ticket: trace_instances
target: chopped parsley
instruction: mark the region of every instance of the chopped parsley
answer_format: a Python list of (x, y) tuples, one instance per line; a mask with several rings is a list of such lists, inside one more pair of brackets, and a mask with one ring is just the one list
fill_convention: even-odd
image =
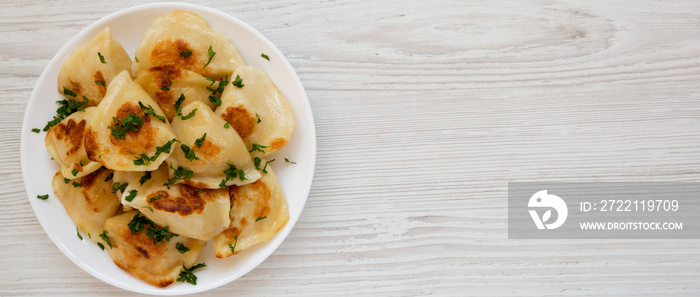
[(260, 166), (262, 163), (262, 159), (258, 157), (255, 157), (254, 160), (254, 164), (256, 168), (257, 169), (262, 172), (267, 174), (268, 173), (266, 170), (267, 167), (269, 163), (271, 163), (276, 160), (274, 159), (265, 162), (262, 168)]
[(75, 176), (79, 173), (79, 170), (77, 169), (72, 169), (71, 172), (72, 175)]
[(151, 179), (151, 175), (152, 175), (151, 171), (148, 171), (144, 172), (143, 176), (139, 179), (139, 183), (142, 185), (147, 181), (150, 179)]
[(186, 120), (194, 116), (197, 110), (197, 108), (193, 109), (188, 115), (184, 116), (183, 117), (180, 113), (182, 121), (183, 120)]
[[(167, 85), (161, 87), (160, 89), (164, 91), (170, 90), (170, 88), (172, 84), (172, 80), (169, 80)], [(161, 81), (161, 86), (169, 77), (169, 75), (166, 75)]]
[(132, 190), (134, 189), (130, 190), (128, 195), (123, 199), (128, 202), (132, 202), (134, 198), (135, 198), (137, 194), (137, 190)]
[(235, 165), (228, 163), (226, 164), (230, 167), (223, 171), (226, 176), (224, 180), (222, 180), (220, 184), (220, 188), (225, 188), (227, 182), (234, 179), (239, 178), (241, 181), (246, 180), (244, 172), (236, 167)]
[(71, 184), (75, 187), (77, 188), (78, 187), (82, 187), (82, 184), (77, 182), (72, 182)]
[(184, 102), (185, 98), (184, 93), (181, 93), (181, 94), (177, 100), (176, 101), (174, 105), (175, 110), (179, 112), (178, 113), (179, 115), (181, 104)]
[(263, 149), (266, 148), (270, 147), (268, 146), (261, 145), (259, 144), (254, 144), (256, 143), (252, 144), (252, 148), (249, 151), (249, 153), (251, 153), (255, 151), (258, 151), (262, 153), (265, 153)]
[(83, 238), (82, 236), (81, 236), (79, 228), (76, 226), (76, 233), (78, 237), (82, 242)]
[(222, 103), (221, 99), (215, 96), (211, 95), (207, 98), (209, 98), (209, 101), (213, 103), (217, 107), (221, 105)]
[(232, 85), (236, 86), (236, 87), (240, 88), (244, 87), (244, 84), (242, 82), (242, 77), (241, 79), (240, 75), (237, 75), (233, 82), (232, 81)]
[(109, 180), (113, 180), (112, 179), (114, 175), (115, 174), (111, 173), (103, 180), (106, 182), (111, 181)]
[(228, 74), (227, 76), (226, 74), (225, 78), (220, 81), (219, 82), (217, 88), (212, 88), (211, 86), (217, 81), (213, 79), (206, 79), (211, 81), (213, 82), (206, 89), (213, 93), (212, 94), (212, 95), (216, 95), (217, 93), (222, 94), (224, 90), (225, 86), (227, 86), (229, 82)]
[(256, 221), (257, 222), (261, 220), (266, 219), (266, 216), (261, 217), (256, 218), (255, 222)]
[(185, 58), (191, 55), (192, 53), (192, 51), (188, 49), (184, 51), (179, 53), (180, 56), (184, 58)]
[(195, 151), (188, 146), (184, 144), (180, 144), (182, 145), (180, 146), (184, 154), (185, 158), (189, 160), (191, 162), (200, 159), (195, 155)]
[(64, 86), (64, 95), (74, 97), (78, 96), (77, 95), (76, 93), (68, 89)]
[(128, 224), (128, 226), (131, 232), (131, 234), (135, 234), (140, 231), (149, 226), (152, 228), (155, 228), (155, 224), (149, 219), (143, 215), (139, 212), (137, 212)]
[(195, 140), (195, 145), (200, 148), (201, 148), (202, 145), (207, 135), (207, 133), (204, 133), (204, 135), (202, 137)]
[(161, 198), (162, 196), (162, 194), (158, 194), (157, 196), (152, 197), (149, 201), (149, 202), (153, 202)]
[(111, 241), (107, 235), (108, 231), (106, 230), (104, 230), (103, 233), (99, 234), (99, 237), (108, 244), (110, 248), (112, 248), (112, 244)]
[(269, 61), (270, 61), (270, 60), (269, 56), (264, 53), (261, 53), (261, 57)]
[(101, 249), (102, 250), (106, 249), (105, 248), (103, 244), (99, 242), (97, 244)]
[(141, 153), (138, 157), (137, 155), (137, 159), (133, 161), (135, 166), (136, 165), (149, 165), (154, 161), (163, 153), (169, 154), (173, 143), (178, 141), (174, 138), (169, 141), (163, 145), (161, 146), (156, 147), (156, 152), (153, 156), (149, 157), (146, 153)]
[(137, 158), (137, 159), (133, 161), (134, 165), (150, 165), (151, 163), (151, 157), (150, 157), (144, 153), (141, 153)]
[(235, 239), (233, 246), (232, 244), (228, 244), (228, 245), (231, 250), (231, 252), (235, 254), (235, 248), (237, 244), (237, 234), (234, 238), (234, 241)]
[(209, 65), (209, 64), (216, 53), (213, 50), (211, 45), (208, 50), (208, 54), (209, 58), (207, 62), (202, 68), (204, 68)]
[(139, 105), (141, 109), (144, 113), (146, 115), (152, 116), (156, 118), (162, 122), (165, 123), (167, 122), (166, 118), (162, 116), (158, 115), (151, 105), (146, 106), (140, 101), (139, 100)]
[(155, 228), (150, 228), (146, 230), (146, 235), (153, 238), (154, 240), (154, 247), (157, 243), (165, 241), (169, 242), (172, 237), (176, 237), (180, 235), (175, 233), (169, 232), (169, 226), (165, 227), (161, 229)]
[(149, 206), (145, 206), (142, 208), (150, 210), (152, 212), (154, 212), (153, 208)]
[(37, 128), (33, 128), (31, 131), (38, 134), (39, 133), (41, 132), (41, 129)]
[(124, 183), (117, 182), (113, 184), (112, 189), (112, 193), (116, 193), (118, 191), (124, 192), (126, 188), (128, 185), (128, 183)]
[(49, 197), (49, 195), (47, 194), (43, 195), (37, 195), (37, 198), (41, 200), (47, 200)]
[(124, 139), (127, 132), (132, 131), (138, 132), (143, 124), (143, 119), (135, 114), (131, 112), (128, 116), (123, 119), (120, 124), (116, 117), (113, 117), (114, 125), (107, 126), (111, 131), (112, 136), (119, 139)]
[(230, 127), (230, 123), (228, 122), (227, 121), (224, 125), (224, 128), (229, 128)]
[(206, 263), (200, 263), (196, 265), (195, 265), (188, 269), (183, 265), (183, 269), (182, 273), (181, 271), (177, 280), (179, 282), (187, 282), (195, 286), (197, 281), (197, 277), (198, 276), (194, 275), (193, 271), (200, 268), (206, 267)]
[(64, 183), (67, 184), (71, 181), (67, 178), (64, 178)]
[(255, 113), (256, 119), (257, 119), (256, 124), (260, 123), (261, 121), (260, 117), (259, 117), (258, 113)]
[(296, 162), (290, 161), (288, 158), (284, 158), (285, 162), (293, 164), (296, 164)]
[(101, 63), (106, 64), (106, 62), (104, 57), (99, 51), (97, 54)]
[(176, 249), (182, 254), (183, 254), (189, 251), (191, 249), (187, 247), (182, 243), (176, 243)]
[[(81, 102), (69, 99), (57, 101), (59, 107), (56, 111), (57, 115), (50, 121), (47, 124), (43, 129), (43, 131), (48, 131), (52, 127), (56, 125), (69, 116), (74, 113), (79, 111), (83, 111), (89, 102), (89, 99), (83, 95), (84, 101)], [(64, 87), (64, 94), (69, 95), (69, 92), (73, 97), (77, 96), (77, 95)]]
[(183, 168), (184, 167), (180, 166), (179, 165), (177, 169), (170, 165), (170, 168), (174, 170), (172, 176), (164, 185), (170, 187), (168, 186), (172, 185), (179, 180), (185, 180), (191, 178), (194, 172)]
[(106, 85), (105, 81), (96, 80), (95, 82), (94, 80), (95, 84), (100, 85), (106, 87)]
[(138, 56), (137, 58), (135, 55), (134, 60), (135, 62), (139, 62)]

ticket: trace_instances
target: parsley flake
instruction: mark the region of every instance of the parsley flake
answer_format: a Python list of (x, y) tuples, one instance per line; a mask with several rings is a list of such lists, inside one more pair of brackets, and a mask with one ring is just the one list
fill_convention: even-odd
[(169, 242), (172, 237), (176, 237), (180, 235), (175, 233), (169, 232), (169, 226), (167, 226), (161, 229), (155, 228), (151, 228), (146, 230), (146, 235), (153, 238), (154, 240), (154, 247), (157, 243), (165, 241)]
[(265, 153), (263, 149), (266, 148), (270, 147), (268, 146), (261, 145), (259, 144), (254, 144), (256, 143), (252, 144), (252, 148), (249, 151), (249, 153), (251, 153), (255, 151), (258, 151), (262, 153)]
[(124, 183), (117, 182), (113, 184), (112, 189), (112, 193), (116, 193), (118, 191), (124, 192), (126, 188), (128, 185), (128, 183)]
[(202, 68), (204, 68), (209, 65), (209, 64), (216, 53), (213, 50), (211, 45), (208, 50), (208, 54), (209, 58), (207, 62)]
[(132, 202), (134, 198), (135, 198), (137, 194), (137, 190), (132, 190), (134, 189), (130, 190), (128, 195), (123, 199), (128, 202)]
[(47, 194), (43, 195), (37, 195), (37, 198), (41, 200), (47, 200), (49, 197), (49, 195)]
[(266, 170), (267, 167), (269, 163), (271, 163), (276, 160), (274, 159), (265, 162), (262, 168), (260, 166), (262, 163), (262, 159), (258, 157), (255, 157), (254, 160), (254, 164), (256, 168), (257, 169), (262, 172), (267, 174), (268, 173)]
[(261, 217), (256, 218), (255, 222), (256, 221), (257, 222), (261, 220), (266, 219), (266, 216)]
[(104, 57), (99, 51), (97, 54), (101, 63), (106, 64), (106, 62)]
[(242, 82), (242, 77), (241, 79), (240, 75), (237, 75), (233, 82), (232, 81), (232, 85), (236, 86), (236, 87), (240, 88), (244, 87), (244, 84)]
[(151, 178), (151, 171), (148, 171), (144, 172), (143, 176), (139, 179), (139, 183), (142, 185)]
[(228, 181), (238, 178), (242, 181), (246, 180), (244, 171), (238, 169), (235, 165), (228, 163), (227, 164), (229, 167), (225, 170), (223, 172), (226, 176), (224, 180), (222, 180), (220, 184), (220, 188), (225, 188)]
[(256, 124), (260, 123), (261, 121), (260, 117), (259, 117), (258, 113), (255, 113), (256, 119), (257, 119)]
[(188, 115), (184, 116), (181, 115), (181, 119), (184, 120), (186, 120), (194, 116), (197, 110), (197, 108), (196, 108), (192, 110)]
[(99, 242), (97, 244), (101, 249), (102, 250), (104, 251), (105, 248), (103, 244)]
[(184, 167), (180, 166), (179, 165), (177, 169), (170, 165), (170, 168), (174, 171), (171, 178), (167, 181), (164, 185), (168, 187), (173, 184), (179, 180), (185, 180), (191, 178), (194, 172), (183, 168)]
[(167, 123), (167, 121), (165, 117), (158, 115), (154, 109), (150, 104), (147, 106), (146, 106), (140, 101), (139, 100), (139, 105), (141, 109), (144, 113), (146, 115), (152, 116), (164, 123)]
[(293, 162), (288, 159), (289, 158), (284, 158), (285, 162), (292, 164), (296, 164), (296, 162)]
[(261, 53), (261, 57), (267, 60), (267, 61), (271, 61), (270, 60), (269, 56), (263, 53)]
[(77, 188), (78, 187), (82, 187), (82, 184), (77, 182), (72, 182), (71, 184), (75, 187)]
[(82, 242), (83, 238), (82, 236), (81, 236), (79, 228), (76, 226), (76, 233), (78, 237)]
[(111, 180), (112, 180), (114, 174), (112, 173), (111, 173), (103, 180), (106, 182), (107, 182)]
[[(43, 129), (43, 131), (48, 131), (52, 127), (56, 125), (69, 116), (74, 113), (79, 111), (83, 111), (89, 102), (89, 99), (83, 95), (84, 101), (80, 102), (74, 100), (68, 99), (62, 100), (55, 102), (60, 106), (56, 111), (57, 115), (50, 121), (47, 124)], [(77, 96), (76, 94), (68, 90), (64, 86), (64, 94), (68, 95)]]
[(200, 263), (188, 269), (183, 264), (183, 269), (182, 273), (181, 271), (177, 280), (179, 282), (187, 282), (193, 285), (197, 285), (197, 277), (198, 276), (194, 275), (193, 271), (200, 268), (206, 267), (206, 263)]
[(158, 194), (158, 195), (151, 198), (150, 198), (149, 202), (153, 202), (161, 198), (162, 196), (162, 194)]
[(229, 128), (230, 127), (230, 123), (228, 122), (227, 121), (224, 125), (224, 128)]
[(105, 81), (96, 80), (95, 82), (94, 80), (95, 84), (100, 85), (106, 87), (106, 85)]
[(231, 252), (235, 254), (235, 248), (237, 244), (237, 234), (234, 238), (234, 241), (235, 239), (233, 246), (232, 244), (228, 244), (228, 245), (231, 250)]
[(110, 239), (107, 235), (108, 231), (106, 230), (104, 230), (102, 234), (99, 234), (99, 237), (108, 244), (110, 248), (112, 248), (112, 244)]
[(39, 133), (41, 132), (41, 129), (37, 128), (33, 128), (31, 131), (38, 134)]
[(140, 231), (149, 226), (152, 228), (155, 228), (155, 224), (149, 219), (143, 215), (139, 212), (137, 212), (128, 224), (128, 226), (131, 232), (131, 234), (135, 234)]
[(162, 87), (160, 89), (164, 91), (170, 90), (170, 88), (172, 84), (172, 80), (169, 80), (167, 85), (164, 85), (164, 83), (169, 77), (169, 75), (166, 75), (161, 81), (161, 83)]
[(207, 133), (204, 133), (204, 135), (202, 137), (195, 140), (195, 144), (198, 148), (202, 148), (201, 147), (207, 135)]
[(183, 254), (189, 251), (191, 249), (187, 247), (182, 243), (176, 243), (176, 249), (182, 254)]
[(184, 144), (180, 144), (182, 145), (180, 146), (184, 154), (186, 159), (187, 159), (191, 162), (200, 159), (195, 155), (195, 151), (188, 146)]
[(131, 112), (128, 116), (123, 119), (120, 124), (116, 117), (113, 117), (114, 124), (107, 127), (111, 130), (112, 136), (119, 139), (124, 139), (127, 132), (132, 131), (138, 132), (143, 124), (143, 119), (135, 114)]
[(185, 58), (191, 55), (192, 53), (192, 51), (188, 49), (184, 51), (179, 53), (180, 56), (184, 58)]
[(213, 103), (217, 107), (221, 105), (222, 103), (221, 99), (215, 96), (211, 95), (207, 98), (209, 98), (209, 101)]

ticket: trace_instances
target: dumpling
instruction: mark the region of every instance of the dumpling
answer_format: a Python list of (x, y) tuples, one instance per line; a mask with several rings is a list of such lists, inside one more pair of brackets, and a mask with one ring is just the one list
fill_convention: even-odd
[(163, 164), (158, 170), (149, 173), (133, 172), (115, 172), (114, 181), (120, 185), (127, 184), (120, 199), (123, 204), (138, 209), (154, 222), (162, 226), (168, 226), (172, 232), (185, 236), (206, 241), (210, 239), (228, 226), (230, 222), (228, 215), (230, 208), (230, 203), (227, 189), (199, 189), (183, 184), (171, 184), (175, 179), (169, 179), (167, 166)]
[(84, 137), (87, 123), (93, 116), (96, 107), (88, 107), (83, 111), (75, 112), (50, 129), (47, 133), (45, 139), (45, 145), (52, 158), (60, 164), (62, 175), (67, 178), (72, 179), (84, 176), (100, 168), (102, 164), (89, 160), (86, 153), (84, 145)]
[(180, 142), (173, 150), (171, 157), (165, 161), (170, 165), (171, 177), (174, 173), (174, 170), (181, 167), (193, 172), (192, 176), (181, 182), (199, 188), (224, 188), (231, 185), (241, 185), (253, 182), (260, 178), (260, 174), (256, 168), (244, 143), (234, 130), (226, 126), (226, 122), (211, 111), (207, 106), (200, 102), (193, 102), (182, 109), (182, 116), (176, 116), (171, 123), (177, 137)]
[(73, 51), (68, 59), (63, 62), (58, 77), (58, 90), (68, 98), (82, 102), (84, 97), (89, 99), (88, 106), (95, 106), (102, 100), (106, 93), (107, 88), (115, 76), (124, 70), (130, 70), (132, 61), (128, 54), (120, 44), (112, 38), (110, 27), (106, 27), (96, 36)]
[[(52, 180), (52, 186), (56, 195), (64, 207), (67, 213), (80, 230), (89, 236), (85, 237), (96, 241), (100, 240), (99, 236), (103, 231), (106, 219), (113, 216), (119, 211), (121, 204), (117, 196), (112, 191), (112, 182), (108, 177), (112, 174), (112, 170), (100, 169), (90, 174), (86, 175), (81, 178), (71, 180), (65, 179), (61, 173), (56, 173)], [(106, 242), (102, 242), (106, 247)]]
[[(132, 211), (107, 219), (105, 226), (106, 234), (112, 244), (112, 248), (107, 248), (115, 264), (129, 273), (146, 282), (159, 287), (166, 287), (175, 281), (184, 267), (192, 267), (206, 242), (182, 236), (173, 236), (167, 239), (171, 233), (165, 232), (168, 236), (160, 237), (160, 241), (156, 243), (153, 237), (147, 235), (149, 229), (164, 230), (146, 219), (137, 211)], [(132, 220), (141, 224), (129, 225)]]
[(253, 156), (265, 156), (284, 147), (289, 141), (295, 126), (294, 116), (288, 102), (271, 81), (265, 72), (251, 66), (246, 66), (238, 69), (232, 76), (232, 82), (240, 76), (242, 87), (231, 85), (226, 87), (221, 97), (222, 105), (214, 111), (228, 122), (238, 133), (244, 141), (249, 150), (252, 150)]
[(123, 71), (112, 81), (102, 102), (98, 105), (94, 115), (88, 125), (85, 140), (85, 147), (88, 158), (93, 161), (98, 162), (110, 169), (124, 171), (142, 171), (155, 170), (170, 154), (170, 148), (175, 142), (175, 135), (163, 112), (155, 101), (143, 90), (141, 86), (133, 81), (127, 71)]
[(219, 82), (209, 80), (195, 72), (174, 66), (169, 65), (152, 67), (138, 73), (135, 81), (141, 85), (158, 104), (165, 114), (168, 120), (172, 120), (177, 111), (175, 105), (180, 97), (183, 96), (183, 101), (179, 103), (182, 107), (194, 101), (200, 101), (204, 103), (212, 109), (216, 107), (208, 97), (213, 95), (218, 101), (220, 94), (214, 96), (208, 88), (216, 89)]
[(270, 239), (285, 225), (289, 218), (288, 207), (285, 196), (271, 167), (266, 168), (267, 173), (254, 183), (242, 186), (230, 186), (231, 209), (230, 214), (231, 223), (229, 227), (214, 238), (214, 246), (217, 257), (222, 258), (230, 256), (256, 244)]
[(132, 73), (136, 75), (145, 69), (158, 66), (171, 65), (187, 69), (198, 73), (204, 76), (219, 80), (230, 74), (240, 66), (244, 64), (242, 59), (237, 50), (223, 34), (210, 28), (204, 19), (194, 14), (184, 11), (174, 11), (155, 20), (145, 32), (135, 53), (138, 62), (132, 64)]

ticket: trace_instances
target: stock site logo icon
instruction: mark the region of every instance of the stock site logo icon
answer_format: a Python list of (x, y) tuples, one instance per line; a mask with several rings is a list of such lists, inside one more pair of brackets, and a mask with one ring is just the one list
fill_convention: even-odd
[[(568, 214), (568, 209), (566, 204), (563, 199), (555, 195), (549, 195), (545, 189), (534, 194), (530, 199), (528, 203), (528, 208), (550, 208), (543, 212), (542, 217), (539, 216), (536, 210), (530, 209), (529, 212), (538, 229), (555, 229), (561, 226), (567, 218)], [(552, 217), (552, 209), (557, 212), (557, 219), (551, 223), (547, 223)]]

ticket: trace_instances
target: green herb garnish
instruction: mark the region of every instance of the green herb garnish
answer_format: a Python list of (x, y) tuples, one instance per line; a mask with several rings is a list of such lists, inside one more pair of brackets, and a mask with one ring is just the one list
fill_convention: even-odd
[(188, 146), (184, 144), (180, 144), (182, 145), (180, 146), (184, 154), (186, 159), (187, 159), (191, 162), (200, 159), (195, 155), (195, 151)]
[(79, 239), (82, 240), (83, 240), (83, 237), (81, 236), (79, 228), (76, 226), (76, 233)]
[(76, 93), (68, 89), (64, 86), (64, 95), (74, 97), (78, 96), (77, 95)]
[(256, 113), (255, 114), (257, 120), (256, 123), (257, 124), (261, 122), (261, 120), (258, 114)]
[(161, 229), (155, 228), (150, 228), (146, 231), (146, 235), (153, 238), (154, 240), (154, 247), (157, 243), (165, 241), (169, 242), (172, 237), (176, 237), (180, 235), (175, 233), (169, 232), (169, 226), (165, 227)]
[[(167, 85), (161, 87), (160, 89), (164, 91), (170, 90), (170, 88), (172, 84), (172, 80), (169, 80)], [(161, 86), (169, 77), (169, 75), (166, 75), (161, 81)]]
[(166, 124), (167, 120), (165, 117), (158, 115), (154, 109), (151, 105), (146, 106), (141, 102), (139, 100), (139, 105), (141, 109), (144, 113), (146, 115), (152, 116), (156, 118), (162, 122)]
[(143, 175), (139, 180), (139, 182), (142, 186), (147, 180), (151, 179), (151, 171), (147, 171), (146, 172), (145, 171)]
[(293, 164), (296, 164), (296, 162), (293, 162), (288, 159), (289, 158), (284, 158), (285, 162)]
[(72, 175), (75, 176), (79, 173), (78, 169), (72, 169), (71, 172)]
[(183, 254), (191, 250), (182, 243), (176, 243), (176, 249), (182, 254)]
[(128, 183), (123, 183), (117, 182), (113, 184), (112, 189), (112, 193), (117, 193), (117, 191), (119, 191), (124, 192), (126, 188), (128, 185)]
[(255, 157), (254, 160), (254, 164), (256, 168), (257, 169), (262, 172), (267, 174), (268, 173), (266, 170), (267, 167), (269, 163), (271, 163), (276, 160), (274, 159), (270, 160), (265, 162), (262, 168), (260, 166), (262, 163), (262, 159), (258, 157)]
[(174, 170), (173, 175), (164, 185), (169, 187), (169, 186), (173, 184), (179, 180), (185, 180), (191, 178), (194, 172), (183, 168), (184, 167), (180, 166), (179, 165), (177, 169), (170, 165), (170, 168)]
[(237, 244), (237, 234), (234, 238), (234, 241), (235, 239), (233, 246), (232, 244), (228, 244), (228, 245), (231, 250), (231, 252), (235, 254), (235, 247)]
[(226, 176), (224, 180), (222, 180), (220, 184), (220, 188), (225, 188), (228, 181), (238, 178), (242, 181), (246, 180), (244, 172), (236, 167), (235, 165), (228, 163), (226, 164), (230, 167), (223, 171)]
[(111, 173), (103, 180), (106, 182), (110, 181), (113, 177), (113, 175), (115, 174)]
[(202, 148), (201, 147), (207, 135), (207, 133), (204, 133), (204, 135), (202, 137), (195, 140), (195, 144), (198, 148)]
[(192, 53), (192, 51), (188, 49), (184, 51), (179, 53), (180, 56), (185, 58), (191, 55)]
[(103, 244), (99, 242), (97, 244), (101, 249), (102, 250), (104, 251), (105, 248)]
[(37, 198), (41, 200), (47, 200), (49, 197), (49, 195), (47, 194), (43, 195), (37, 195)]
[(213, 103), (217, 107), (221, 105), (222, 103), (221, 99), (215, 96), (211, 95), (207, 98), (209, 98), (209, 101)]
[(106, 85), (105, 81), (102, 81), (98, 80), (93, 82), (95, 82), (95, 84), (100, 85), (106, 87)]
[(101, 63), (106, 64), (106, 62), (104, 57), (100, 52), (96, 53), (98, 54), (99, 59)]
[(137, 212), (132, 219), (128, 224), (129, 229), (130, 227), (131, 234), (135, 234), (139, 231), (147, 227), (145, 226), (150, 226), (151, 228), (155, 228), (155, 224), (149, 219), (143, 215), (139, 212)]
[(108, 231), (104, 230), (102, 234), (99, 235), (100, 238), (108, 244), (110, 248), (112, 248), (112, 244), (108, 236), (107, 235)]
[[(43, 131), (48, 131), (52, 127), (56, 125), (69, 116), (74, 113), (79, 111), (83, 111), (89, 102), (88, 98), (84, 96), (84, 101), (80, 102), (68, 99), (57, 101), (59, 107), (56, 111), (57, 115), (50, 121), (47, 124), (43, 129)], [(67, 91), (75, 97), (76, 94), (68, 90), (64, 86), (64, 93)]]
[(182, 121), (183, 120), (186, 120), (194, 116), (197, 110), (197, 108), (196, 108), (192, 110), (189, 114), (185, 116), (181, 116)]
[(132, 190), (134, 189), (130, 190), (128, 195), (123, 199), (128, 202), (132, 202), (134, 198), (135, 198), (137, 194), (137, 190)]
[(77, 188), (78, 187), (82, 187), (82, 184), (77, 182), (72, 182), (71, 184), (75, 187)]
[(207, 66), (208, 64), (209, 66), (209, 64), (216, 53), (213, 50), (211, 45), (208, 50), (208, 54), (209, 58), (207, 62), (203, 67), (203, 68)]
[(124, 139), (127, 132), (132, 131), (138, 132), (140, 128), (143, 124), (143, 119), (137, 116), (133, 112), (123, 119), (120, 124), (116, 117), (113, 117), (114, 124), (107, 127), (111, 130), (112, 136), (119, 139)]
[(149, 202), (153, 202), (161, 198), (162, 196), (162, 194), (158, 194), (158, 195), (151, 198), (150, 198)]
[(188, 269), (183, 264), (183, 269), (182, 273), (181, 271), (177, 280), (179, 282), (187, 282), (195, 286), (197, 281), (197, 277), (198, 276), (194, 275), (193, 271), (200, 268), (206, 267), (206, 263), (200, 263)]
[(266, 216), (262, 216), (264, 217), (260, 217), (256, 218), (255, 222), (256, 221), (257, 222), (266, 218)]
[(232, 81), (232, 85), (236, 86), (236, 87), (240, 88), (244, 87), (244, 84), (242, 82), (242, 77), (241, 79), (240, 75), (237, 75), (233, 82)]
[(227, 121), (224, 125), (224, 128), (229, 128), (230, 127), (230, 123), (228, 122)]
[(270, 60), (269, 56), (263, 53), (261, 53), (261, 57), (269, 61), (270, 61)]
[(259, 144), (254, 144), (256, 143), (252, 144), (252, 148), (249, 151), (249, 153), (251, 153), (255, 151), (258, 151), (262, 153), (265, 153), (263, 149), (266, 148), (270, 147), (268, 146), (261, 145)]
[(38, 134), (39, 133), (41, 132), (41, 129), (37, 128), (33, 128), (31, 131)]

